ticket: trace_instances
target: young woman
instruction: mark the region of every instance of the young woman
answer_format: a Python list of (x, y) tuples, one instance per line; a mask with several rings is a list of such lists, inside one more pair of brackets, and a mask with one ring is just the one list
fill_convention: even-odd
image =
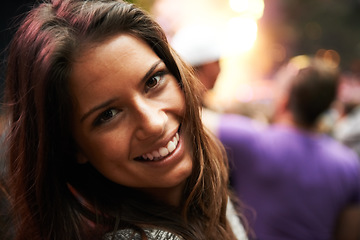
[(222, 147), (206, 133), (200, 120), (199, 86), (191, 72), (171, 49), (162, 30), (149, 16), (135, 6), (121, 1), (104, 0), (98, 1), (55, 0), (41, 4), (32, 10), (21, 24), (12, 42), (9, 55), (6, 88), (7, 111), (9, 118), (8, 140), (6, 144), (8, 151), (8, 181), (14, 213), (16, 239), (166, 239), (240, 239), (242, 226), (236, 217), (229, 218), (226, 213), (229, 209), (228, 166)]

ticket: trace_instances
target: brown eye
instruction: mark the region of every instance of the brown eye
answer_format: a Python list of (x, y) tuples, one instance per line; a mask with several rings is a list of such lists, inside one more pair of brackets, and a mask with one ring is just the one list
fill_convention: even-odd
[(146, 87), (149, 89), (155, 87), (158, 83), (160, 81), (161, 77), (160, 75), (158, 75), (151, 77), (146, 83)]
[(95, 125), (100, 125), (111, 120), (113, 117), (119, 113), (119, 110), (113, 109), (109, 109), (107, 110), (100, 114), (100, 115), (97, 119), (95, 123)]
[(166, 74), (168, 74), (168, 71), (159, 71), (147, 80), (145, 84), (145, 91), (146, 93), (152, 89), (158, 88), (161, 84), (165, 82), (166, 78), (165, 77)]

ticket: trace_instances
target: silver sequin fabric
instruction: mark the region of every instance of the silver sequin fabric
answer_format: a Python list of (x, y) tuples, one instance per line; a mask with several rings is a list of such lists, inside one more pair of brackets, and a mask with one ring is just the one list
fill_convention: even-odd
[[(149, 240), (183, 240), (183, 238), (164, 230), (154, 229), (144, 229), (145, 232)], [(141, 240), (141, 237), (139, 233), (135, 233), (132, 229), (124, 229), (117, 231), (114, 235), (113, 233), (109, 233), (105, 236), (104, 240)]]

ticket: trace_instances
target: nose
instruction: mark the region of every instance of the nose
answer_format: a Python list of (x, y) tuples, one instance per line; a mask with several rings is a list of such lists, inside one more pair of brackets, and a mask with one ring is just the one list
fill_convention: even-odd
[(160, 136), (164, 133), (166, 124), (168, 120), (168, 116), (159, 105), (159, 103), (154, 103), (149, 100), (147, 101), (142, 100), (137, 102), (136, 111), (136, 119), (138, 120), (138, 124), (136, 130), (136, 137), (141, 140), (144, 140), (155, 136)]

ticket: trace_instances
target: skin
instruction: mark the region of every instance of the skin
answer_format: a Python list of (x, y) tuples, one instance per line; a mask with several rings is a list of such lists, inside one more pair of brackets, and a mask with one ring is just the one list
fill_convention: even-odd
[[(78, 163), (83, 164), (89, 162), (102, 174), (113, 182), (130, 187), (138, 188), (165, 202), (178, 206), (187, 177), (191, 174), (193, 164), (191, 148), (189, 142), (189, 133), (185, 132), (186, 127), (180, 127), (185, 113), (185, 97), (175, 78), (168, 71), (165, 65), (146, 43), (127, 34), (121, 34), (84, 51), (74, 64), (70, 79), (70, 91), (75, 103), (75, 107), (72, 121), (74, 137), (78, 146)], [(164, 158), (157, 161), (149, 161), (139, 160), (142, 155), (152, 152), (167, 145), (169, 141), (173, 139), (178, 131), (180, 139), (176, 149)]]
[(221, 70), (219, 61), (212, 61), (214, 62), (207, 63), (202, 65), (198, 67), (198, 72), (197, 70), (198, 77), (200, 80), (204, 85), (207, 90), (210, 90), (214, 88), (215, 84), (216, 81), (219, 75)]
[(214, 62), (206, 63), (196, 67), (196, 74), (198, 78), (202, 83), (204, 87), (202, 94), (203, 98), (207, 91), (213, 89), (215, 85), (217, 79), (219, 75), (221, 70), (219, 61), (212, 61)]

